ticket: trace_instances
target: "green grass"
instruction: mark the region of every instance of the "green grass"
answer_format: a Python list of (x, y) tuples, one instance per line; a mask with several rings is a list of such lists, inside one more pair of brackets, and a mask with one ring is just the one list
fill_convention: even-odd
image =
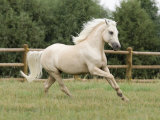
[(74, 98), (70, 98), (60, 91), (58, 84), (56, 83), (52, 86), (47, 95), (44, 94), (43, 89), (43, 82), (33, 83), (29, 83), (25, 82), (23, 83), (15, 81), (9, 81), (7, 82), (0, 82), (0, 120), (160, 120), (160, 83), (119, 83), (119, 84), (124, 94), (131, 100), (127, 103), (123, 102), (117, 96), (114, 90), (104, 81), (100, 82), (92, 81), (85, 82), (75, 81), (69, 82), (65, 81), (66, 86), (69, 88)]

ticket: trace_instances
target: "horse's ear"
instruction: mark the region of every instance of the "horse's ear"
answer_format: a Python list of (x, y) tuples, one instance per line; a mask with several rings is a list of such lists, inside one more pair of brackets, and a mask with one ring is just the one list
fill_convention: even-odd
[(108, 22), (105, 18), (105, 22), (107, 26), (108, 24)]

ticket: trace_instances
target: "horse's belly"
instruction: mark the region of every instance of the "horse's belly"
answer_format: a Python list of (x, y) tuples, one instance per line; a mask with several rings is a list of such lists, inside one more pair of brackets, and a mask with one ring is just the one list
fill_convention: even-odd
[(65, 58), (67, 59), (63, 60), (63, 62), (58, 61), (60, 62), (59, 63), (58, 67), (59, 65), (59, 70), (60, 70), (66, 73), (71, 74), (76, 74), (87, 73), (88, 72), (88, 68), (87, 67), (84, 63), (77, 59), (72, 59), (74, 58), (69, 59)]
[(64, 66), (61, 70), (62, 72), (70, 74), (77, 74), (88, 73), (88, 70), (86, 69), (81, 68), (83, 67), (76, 67), (72, 66), (67, 68), (65, 67)]
[(85, 64), (77, 63), (79, 62), (70, 61), (68, 62), (64, 62), (59, 65), (59, 70), (69, 74), (76, 74), (87, 73), (88, 71), (88, 69)]

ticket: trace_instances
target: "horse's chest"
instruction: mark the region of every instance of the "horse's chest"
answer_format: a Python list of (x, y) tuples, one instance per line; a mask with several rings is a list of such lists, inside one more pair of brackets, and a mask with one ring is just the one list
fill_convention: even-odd
[(91, 58), (93, 62), (101, 62), (102, 60), (102, 56), (98, 54), (96, 55), (95, 56)]
[(101, 66), (102, 68), (103, 60), (103, 59), (100, 53), (98, 54), (99, 53), (95, 54), (93, 54), (95, 55), (89, 58), (89, 59), (91, 63), (100, 68)]
[(97, 57), (93, 59), (93, 64), (94, 62), (95, 66), (100, 67), (98, 68), (102, 67), (103, 60), (102, 60), (101, 56), (97, 56)]

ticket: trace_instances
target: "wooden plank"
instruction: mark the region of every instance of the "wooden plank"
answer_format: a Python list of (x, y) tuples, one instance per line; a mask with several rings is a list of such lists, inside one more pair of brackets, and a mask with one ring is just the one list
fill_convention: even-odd
[(127, 68), (129, 66), (125, 65), (108, 65), (107, 64), (108, 68), (114, 69)]
[[(152, 79), (132, 79), (131, 82), (136, 83), (153, 83), (160, 82), (160, 80)], [(10, 81), (15, 80), (23, 82), (26, 80), (23, 78), (0, 78), (0, 81)], [(70, 79), (64, 79), (62, 80), (70, 82), (75, 81), (79, 81), (72, 78), (68, 78)], [(44, 82), (48, 79), (37, 79), (32, 82)], [(117, 82), (127, 82), (127, 80), (125, 79), (116, 79)], [(80, 81), (84, 82), (88, 81), (92, 81), (94, 79), (83, 79)], [(97, 79), (96, 81), (98, 82), (103, 81), (107, 81), (104, 79)]]
[(160, 65), (133, 65), (132, 68), (135, 69), (160, 69)]
[(0, 81), (6, 81), (15, 80), (20, 81), (24, 81), (24, 78), (0, 78)]
[(41, 51), (45, 49), (39, 49), (29, 48), (29, 51)]
[[(136, 83), (153, 83), (160, 82), (160, 80), (150, 79), (133, 79), (129, 82)], [(127, 80), (123, 79), (119, 79), (115, 81), (119, 82), (127, 82)]]
[(0, 67), (21, 67), (25, 65), (22, 63), (0, 63)]
[(157, 56), (155, 55), (159, 56), (160, 54), (160, 52), (145, 52), (133, 51), (133, 54), (136, 55), (152, 55)]
[[(0, 48), (0, 52), (24, 52), (25, 51), (24, 48)], [(133, 54), (136, 55), (160, 55), (160, 52), (145, 52), (133, 51)], [(120, 51), (108, 50), (104, 50), (105, 53), (114, 54), (129, 54), (129, 52), (127, 51)], [(40, 48), (34, 49), (36, 48), (31, 48), (28, 50), (33, 51), (41, 51), (45, 49), (38, 49)]]
[(160, 80), (148, 79), (143, 79), (145, 80), (141, 79), (134, 79), (136, 80), (132, 79), (132, 82), (135, 83), (153, 83), (160, 82)]
[(104, 50), (105, 53), (110, 54), (129, 54), (129, 52), (127, 51), (120, 51), (108, 50)]
[(24, 48), (0, 48), (0, 52), (24, 52)]

